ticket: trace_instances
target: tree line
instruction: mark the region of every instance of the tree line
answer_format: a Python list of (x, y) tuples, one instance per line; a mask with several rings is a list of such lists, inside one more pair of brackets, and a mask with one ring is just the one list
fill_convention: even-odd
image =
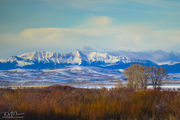
[(153, 88), (157, 88), (158, 87), (162, 84), (162, 80), (167, 77), (168, 73), (167, 73), (165, 68), (153, 66), (150, 66), (148, 67), (136, 64), (133, 65), (125, 69), (124, 73), (126, 78), (127, 78), (128, 82), (127, 87), (132, 88), (138, 90), (143, 90), (147, 88), (148, 81), (150, 81), (153, 87)]

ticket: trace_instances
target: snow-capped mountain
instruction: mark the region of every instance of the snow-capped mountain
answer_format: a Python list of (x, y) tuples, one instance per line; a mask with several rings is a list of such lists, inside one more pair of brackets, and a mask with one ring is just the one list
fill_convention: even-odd
[(33, 66), (39, 64), (50, 64), (55, 66), (64, 65), (75, 65), (73, 64), (80, 65), (90, 65), (94, 64), (99, 65), (113, 64), (118, 63), (141, 63), (145, 64), (147, 63), (151, 63), (150, 61), (139, 59), (125, 57), (115, 56), (110, 55), (106, 53), (93, 52), (87, 53), (86, 54), (78, 50), (65, 54), (61, 53), (44, 51), (38, 52), (34, 52), (26, 53), (16, 56), (12, 56), (10, 57), (6, 60), (0, 60), (1, 65), (0, 68), (2, 68), (2, 64), (14, 65), (14, 67), (22, 67)]
[[(132, 58), (124, 56), (114, 56), (107, 53), (95, 52), (84, 52), (77, 50), (72, 52), (64, 54), (65, 53), (50, 52), (46, 51), (34, 52), (26, 53), (16, 56), (12, 56), (5, 60), (5, 59), (0, 60), (0, 68), (1, 70), (10, 69), (21, 68), (34, 69), (53, 68), (59, 68), (71, 65), (90, 66), (94, 66), (103, 68), (114, 69), (123, 69), (128, 67), (133, 64), (139, 64), (148, 66), (150, 65), (161, 66), (151, 61), (136, 58)], [(176, 66), (180, 67), (179, 66), (179, 64), (175, 65), (160, 65), (162, 66), (169, 69), (176, 69)]]
[(106, 52), (114, 56), (126, 56), (132, 58), (136, 58), (149, 60), (156, 63), (156, 64), (161, 65), (165, 65), (163, 64), (169, 65), (173, 65), (179, 63), (180, 63), (180, 53), (176, 52), (167, 52), (159, 50), (157, 51), (138, 51), (140, 52), (136, 51), (137, 52), (133, 51), (125, 51), (121, 50), (117, 51), (110, 51), (106, 50), (105, 52)]

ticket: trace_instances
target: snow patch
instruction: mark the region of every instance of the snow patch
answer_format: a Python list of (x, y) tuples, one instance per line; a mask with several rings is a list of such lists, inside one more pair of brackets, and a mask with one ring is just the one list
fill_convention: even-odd
[(31, 62), (19, 61), (17, 61), (18, 65), (18, 66), (22, 67), (23, 66), (35, 64)]
[(161, 65), (172, 65), (180, 63), (180, 62), (174, 62), (169, 61), (165, 62), (159, 62), (156, 64)]
[(0, 62), (5, 63), (8, 61), (5, 59), (0, 59)]

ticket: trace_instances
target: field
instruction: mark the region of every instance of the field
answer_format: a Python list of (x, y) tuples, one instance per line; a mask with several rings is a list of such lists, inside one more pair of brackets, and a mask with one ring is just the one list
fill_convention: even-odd
[(17, 117), (18, 112), (23, 114), (20, 117), (27, 120), (180, 120), (180, 93), (177, 91), (167, 91), (159, 89), (154, 90), (136, 91), (132, 89), (124, 88), (117, 88), (107, 89), (103, 88), (99, 89), (95, 89), (75, 88), (67, 86), (58, 86), (53, 86), (38, 88), (26, 88), (14, 89), (0, 88), (0, 109), (1, 117), (8, 117), (4, 116), (4, 112), (12, 113), (17, 113), (11, 116), (15, 119), (22, 119)]
[[(60, 84), (58, 85), (65, 85), (80, 88), (100, 88), (102, 87), (111, 88), (115, 86), (118, 80), (121, 80), (123, 84), (127, 84), (127, 80), (124, 76), (123, 71), (122, 69), (105, 69), (97, 67), (90, 67), (78, 66), (74, 65), (72, 66), (56, 69), (43, 69), (39, 70), (31, 69), (20, 69), (4, 70), (0, 70), (0, 88), (7, 87), (25, 86), (25, 87), (30, 86), (47, 86)], [(163, 80), (162, 84), (167, 86), (168, 89), (169, 85), (172, 89), (172, 86), (178, 86), (175, 88), (180, 88), (180, 73), (170, 73), (167, 79)]]

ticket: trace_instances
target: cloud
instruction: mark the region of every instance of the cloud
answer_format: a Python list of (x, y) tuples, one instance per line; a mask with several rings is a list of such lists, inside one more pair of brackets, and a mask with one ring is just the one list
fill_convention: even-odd
[(133, 1), (139, 3), (141, 3), (153, 6), (160, 7), (166, 7), (164, 8), (176, 6), (178, 7), (180, 4), (180, 2), (179, 1), (165, 0), (130, 0), (128, 1)]
[(81, 9), (93, 11), (101, 11), (103, 9), (107, 9), (112, 10), (116, 7), (117, 10), (119, 8), (115, 6), (117, 5), (120, 6), (125, 4), (138, 3), (152, 6), (157, 7), (170, 8), (175, 7), (179, 7), (180, 3), (180, 1), (176, 0), (129, 0), (125, 1), (121, 0), (39, 0), (50, 4), (63, 4), (67, 6), (69, 6), (76, 9)]
[[(135, 50), (142, 50), (140, 51), (147, 50), (160, 50), (158, 49), (164, 50), (173, 51), (176, 46), (176, 45), (180, 45), (180, 31), (172, 30), (165, 31), (161, 31), (149, 29), (145, 29), (141, 31), (130, 31), (134, 28), (130, 28), (128, 29), (132, 29), (128, 31), (124, 31), (122, 34), (118, 35), (115, 43), (124, 49)], [(179, 49), (178, 51), (180, 51)]]
[(139, 51), (148, 50), (159, 50), (176, 51), (180, 52), (180, 50), (178, 47), (180, 44), (180, 30), (157, 30), (156, 27), (143, 25), (117, 25), (115, 26), (111, 24), (114, 19), (104, 16), (97, 16), (93, 17), (90, 17), (87, 21), (80, 25), (75, 27), (69, 28), (38, 28), (26, 29), (21, 32), (17, 34), (7, 33), (9, 34), (0, 34), (0, 51), (5, 53), (9, 48), (9, 51), (24, 50), (32, 50), (30, 51), (39, 50), (43, 50), (45, 49), (50, 50), (55, 49), (78, 48), (82, 48), (85, 46), (89, 46), (97, 49), (104, 48), (116, 49), (127, 50)]
[(92, 28), (99, 27), (107, 27), (109, 24), (110, 26), (113, 21), (113, 19), (109, 17), (105, 16), (93, 16), (91, 17), (81, 25), (76, 26), (79, 27), (84, 27), (89, 28), (94, 27)]
[(40, 0), (38, 1), (44, 2), (50, 5), (51, 5), (55, 8), (59, 9), (66, 8), (64, 9), (69, 8), (75, 10), (95, 11), (105, 11), (107, 10), (112, 12), (112, 9), (114, 13), (115, 11), (113, 10), (117, 9), (116, 10), (118, 9), (117, 5), (120, 5), (126, 1), (120, 0)]

